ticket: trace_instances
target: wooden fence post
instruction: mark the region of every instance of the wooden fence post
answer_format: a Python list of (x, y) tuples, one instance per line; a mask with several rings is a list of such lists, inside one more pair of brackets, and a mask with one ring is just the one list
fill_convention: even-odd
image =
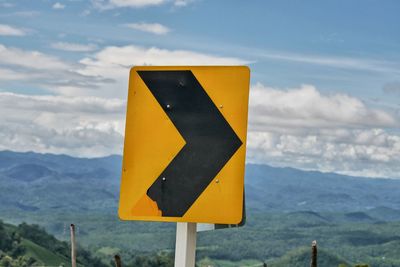
[(312, 252), (311, 261), (311, 267), (317, 267), (317, 241), (314, 240), (312, 243), (312, 247), (311, 248)]
[(70, 225), (71, 243), (71, 263), (72, 267), (77, 267), (76, 262), (76, 252), (75, 235), (75, 225), (73, 224)]
[(122, 264), (121, 259), (119, 255), (115, 255), (114, 257), (115, 261), (115, 266), (118, 267), (122, 267)]

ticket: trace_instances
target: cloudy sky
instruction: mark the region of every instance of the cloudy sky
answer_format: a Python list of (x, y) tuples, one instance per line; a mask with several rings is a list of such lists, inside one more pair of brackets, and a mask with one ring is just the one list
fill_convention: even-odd
[(331, 1), (197, 0), (34, 0), (0, 0), (0, 150), (47, 152), (91, 157), (122, 153), (128, 74), (132, 65), (248, 65), (252, 70), (247, 162), (252, 162), (372, 177), (400, 178), (400, 2), (393, 0)]

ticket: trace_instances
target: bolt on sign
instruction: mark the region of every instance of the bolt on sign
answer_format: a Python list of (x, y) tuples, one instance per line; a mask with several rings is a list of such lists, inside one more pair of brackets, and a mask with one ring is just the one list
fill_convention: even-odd
[(131, 68), (130, 76), (126, 122), (122, 177), (120, 194), (119, 217), (124, 220), (134, 220), (236, 224), (242, 221), (243, 209), (244, 175), (247, 125), (250, 70), (246, 66), (190, 66), (168, 67), (145, 66)]

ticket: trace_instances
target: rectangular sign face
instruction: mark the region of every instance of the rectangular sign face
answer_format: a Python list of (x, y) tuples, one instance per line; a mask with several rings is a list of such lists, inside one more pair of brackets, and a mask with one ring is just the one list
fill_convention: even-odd
[(177, 222), (191, 222), (225, 224), (237, 224), (242, 221), (245, 159), (250, 70), (244, 66), (193, 66), (165, 67), (132, 67), (130, 74), (123, 163), (119, 210), (119, 217), (124, 220), (139, 220)]

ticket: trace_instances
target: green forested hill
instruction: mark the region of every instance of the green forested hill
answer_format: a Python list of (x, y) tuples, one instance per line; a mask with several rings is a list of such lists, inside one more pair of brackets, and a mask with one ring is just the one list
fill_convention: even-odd
[[(319, 245), (319, 266), (325, 267), (342, 265), (349, 267), (361, 262), (365, 262), (375, 267), (400, 267), (400, 260), (398, 253), (400, 246), (400, 238), (397, 234), (400, 224), (396, 222), (377, 222), (373, 224), (365, 223), (332, 221), (328, 223), (320, 218), (332, 218), (332, 214), (321, 214), (297, 213), (284, 215), (279, 214), (255, 215), (256, 220), (251, 219), (246, 226), (238, 229), (229, 229), (200, 233), (198, 239), (197, 258), (200, 266), (226, 267), (247, 266), (261, 266), (262, 262), (267, 262), (268, 266), (279, 267), (285, 267), (308, 266), (310, 259), (310, 247), (304, 247), (310, 243), (310, 237), (314, 237), (321, 241)], [(98, 222), (107, 223), (107, 228), (98, 223), (94, 225), (92, 220), (89, 225), (83, 224), (78, 237), (79, 243), (84, 243), (92, 252), (81, 249), (78, 252), (78, 263), (82, 266), (113, 266), (110, 262), (114, 254), (122, 254), (125, 267), (173, 267), (173, 248), (174, 230), (172, 225), (144, 223), (130, 225), (134, 227), (112, 228), (105, 217), (98, 217)], [(0, 266), (58, 266), (62, 263), (69, 267), (69, 244), (58, 240), (36, 225), (21, 224), (17, 226), (0, 223)], [(93, 257), (94, 252), (102, 261)], [(338, 218), (347, 216), (338, 214)]]
[[(70, 267), (70, 260), (69, 256), (70, 250), (69, 245), (65, 242), (60, 241), (51, 235), (45, 232), (43, 229), (36, 225), (30, 225), (23, 223), (17, 226), (5, 224), (0, 220), (0, 267), (51, 266), (61, 266)], [(99, 259), (92, 257), (88, 251), (79, 248), (77, 261), (79, 266), (86, 266), (101, 267), (105, 266)]]
[(25, 256), (23, 257), (28, 257), (34, 260), (36, 266), (37, 265), (41, 265), (60, 266), (60, 265), (68, 267), (71, 266), (70, 261), (70, 259), (63, 255), (58, 254), (54, 252), (47, 248), (45, 248), (27, 239), (23, 239), (21, 242), (22, 247), (24, 248), (24, 252)]

